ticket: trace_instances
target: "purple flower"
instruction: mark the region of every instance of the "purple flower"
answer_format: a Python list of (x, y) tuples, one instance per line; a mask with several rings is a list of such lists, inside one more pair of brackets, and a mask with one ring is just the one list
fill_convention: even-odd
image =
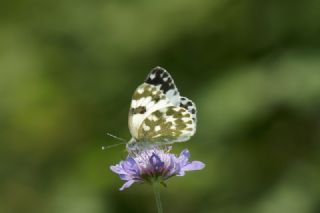
[(131, 154), (129, 154), (126, 160), (120, 162), (120, 163), (110, 167), (112, 171), (118, 174), (121, 179), (127, 181), (119, 190), (123, 190), (129, 187), (136, 182), (141, 183), (145, 182), (152, 183), (153, 181), (157, 181), (164, 184), (165, 180), (173, 176), (184, 176), (186, 171), (200, 170), (204, 168), (205, 164), (199, 161), (195, 161), (189, 162), (190, 152), (186, 149), (181, 152), (179, 157), (170, 153), (171, 147), (167, 150), (163, 150), (156, 147), (152, 147), (154, 148), (147, 149)]

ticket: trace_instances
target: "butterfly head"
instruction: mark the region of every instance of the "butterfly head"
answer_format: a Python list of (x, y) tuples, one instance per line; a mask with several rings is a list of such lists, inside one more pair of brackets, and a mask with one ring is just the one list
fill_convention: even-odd
[(130, 138), (132, 139), (126, 144), (126, 149), (128, 150), (132, 150), (136, 149), (137, 143), (137, 142), (134, 138)]
[(157, 143), (151, 143), (147, 141), (139, 141), (134, 138), (132, 138), (126, 145), (126, 150), (127, 150), (129, 154), (139, 153), (140, 151), (153, 148), (155, 146), (157, 146)]

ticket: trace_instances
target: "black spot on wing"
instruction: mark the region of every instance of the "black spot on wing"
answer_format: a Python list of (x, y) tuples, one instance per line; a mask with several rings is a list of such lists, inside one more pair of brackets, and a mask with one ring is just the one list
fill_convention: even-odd
[(177, 94), (176, 90), (177, 90), (173, 80), (168, 72), (164, 69), (160, 67), (155, 67), (155, 68), (151, 70), (151, 71), (144, 82), (155, 86), (160, 86), (160, 90), (162, 90), (165, 95), (169, 90), (175, 90), (175, 94)]
[(144, 114), (146, 111), (146, 107), (142, 106), (140, 106), (136, 108), (131, 108), (131, 113), (134, 114)]

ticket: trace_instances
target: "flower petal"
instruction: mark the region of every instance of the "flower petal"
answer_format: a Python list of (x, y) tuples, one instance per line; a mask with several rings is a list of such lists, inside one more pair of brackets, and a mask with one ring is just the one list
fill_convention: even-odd
[(189, 159), (190, 157), (190, 153), (188, 149), (185, 149), (181, 152), (180, 157), (182, 154), (185, 158)]
[(121, 162), (121, 165), (124, 171), (128, 174), (139, 174), (139, 168), (136, 162), (132, 157), (128, 156), (127, 160)]
[(120, 174), (119, 176), (121, 180), (128, 180), (126, 181), (131, 180), (134, 178), (132, 176), (125, 174)]
[(110, 166), (110, 169), (114, 172), (118, 174), (125, 173), (125, 172), (119, 164), (117, 164), (113, 166)]
[(171, 153), (168, 157), (167, 161), (164, 165), (162, 174), (163, 178), (163, 179), (167, 179), (179, 173), (180, 169), (179, 163), (175, 162), (177, 161), (177, 158), (172, 154)]
[(184, 149), (180, 154), (180, 155), (178, 159), (180, 163), (181, 166), (185, 166), (183, 165), (187, 164), (188, 161), (190, 157), (190, 153), (188, 149)]
[(150, 163), (153, 169), (157, 172), (164, 166), (164, 162), (162, 162), (158, 155), (157, 155), (154, 153), (153, 153), (149, 160)]
[(186, 165), (182, 168), (183, 171), (187, 171), (200, 170), (204, 168), (205, 166), (206, 165), (202, 162), (198, 161), (192, 161), (192, 162)]
[(121, 191), (125, 189), (130, 187), (135, 181), (136, 180), (130, 180), (126, 182), (119, 190)]

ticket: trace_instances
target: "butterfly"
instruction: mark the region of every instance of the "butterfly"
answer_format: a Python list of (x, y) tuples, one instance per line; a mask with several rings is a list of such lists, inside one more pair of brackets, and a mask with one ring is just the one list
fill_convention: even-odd
[(196, 130), (197, 116), (197, 112), (195, 104), (187, 98), (180, 95), (171, 75), (164, 69), (158, 66), (152, 69), (144, 82), (134, 92), (129, 110), (128, 123), (129, 128), (132, 138), (127, 144), (127, 151), (141, 149), (150, 145), (163, 145), (186, 141), (195, 134)]

